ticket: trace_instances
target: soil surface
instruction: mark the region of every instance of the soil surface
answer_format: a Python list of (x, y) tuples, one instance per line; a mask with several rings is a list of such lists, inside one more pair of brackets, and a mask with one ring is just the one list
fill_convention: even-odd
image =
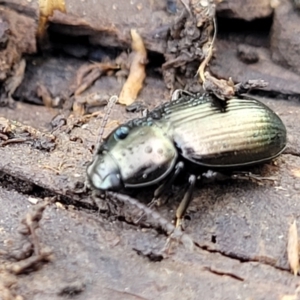
[[(256, 180), (228, 179), (223, 181), (201, 182), (197, 186), (185, 217), (185, 233), (188, 237), (186, 244), (172, 240), (168, 251), (163, 251), (169, 238), (153, 215), (142, 218), (139, 224), (135, 222), (143, 212), (138, 207), (112, 199), (100, 199), (95, 203), (90, 190), (84, 191), (86, 168), (92, 157), (92, 152), (98, 137), (100, 124), (105, 113), (104, 103), (96, 106), (85, 103), (85, 114), (81, 115), (72, 110), (73, 104), (97, 92), (101, 100), (107, 101), (111, 95), (120, 94), (124, 81), (114, 74), (107, 74), (96, 80), (80, 99), (70, 96), (78, 69), (89, 63), (90, 53), (99, 55), (98, 49), (101, 45), (104, 55), (114, 59), (130, 45), (129, 28), (138, 23), (150, 55), (144, 87), (138, 97), (138, 102), (149, 109), (170, 100), (170, 93), (160, 68), (168, 56), (164, 56), (167, 43), (163, 36), (156, 35), (156, 39), (149, 39), (149, 33), (173, 25), (172, 3), (159, 1), (132, 1), (131, 6), (120, 0), (113, 8), (110, 1), (103, 1), (102, 13), (107, 18), (99, 19), (95, 3), (92, 7), (84, 1), (66, 1), (68, 18), (62, 19), (63, 12), (54, 12), (49, 29), (49, 49), (26, 57), (26, 70), (18, 87), (5, 95), (16, 99), (2, 102), (7, 106), (0, 107), (0, 299), (201, 299), (299, 299), (299, 278), (291, 273), (287, 255), (288, 229), (293, 220), (299, 221), (300, 201), (300, 137), (299, 75), (273, 62), (268, 40), (268, 29), (257, 36), (254, 29), (247, 36), (239, 31), (226, 32), (221, 30), (217, 39), (215, 57), (210, 66), (212, 73), (226, 79), (231, 76), (236, 82), (262, 78), (270, 83), (264, 91), (256, 92), (256, 97), (276, 112), (286, 125), (288, 136), (288, 147), (276, 160), (252, 169), (252, 173), (259, 176)], [(171, 223), (184, 188), (184, 182), (178, 182), (168, 202), (153, 210)], [(141, 112), (128, 112), (123, 106), (115, 105), (105, 128), (104, 136), (124, 121), (141, 116)], [(4, 1), (3, 8), (21, 16), (23, 21), (34, 20), (38, 14), (36, 2), (16, 8), (15, 1)], [(232, 1), (230, 6), (223, 5), (217, 9), (222, 23), (224, 17), (243, 18), (244, 11)], [(248, 19), (271, 17), (273, 9), (268, 1), (261, 1), (259, 14), (253, 9)], [(145, 205), (151, 200), (154, 188), (146, 188), (131, 195)], [(59, 108), (47, 107), (45, 98), (38, 96), (37, 87), (43, 85), (53, 104), (58, 97)], [(20, 49), (13, 59), (18, 60), (34, 51), (34, 42), (27, 52)], [(58, 36), (76, 36), (62, 43), (54, 38)], [(14, 72), (5, 68), (2, 77), (11, 77)], [(194, 85), (193, 78), (185, 81), (187, 85)], [(28, 22), (30, 29), (38, 22)], [(188, 243), (191, 239), (195, 243), (192, 249)], [(175, 1), (178, 8), (182, 7), (181, 1)], [(82, 43), (73, 45), (77, 37)], [(187, 74), (187, 69), (179, 75)], [(276, 99), (266, 96), (276, 95)], [(110, 18), (112, 9), (115, 14)], [(112, 23), (114, 30), (109, 30)], [(104, 31), (108, 34), (100, 35)]]

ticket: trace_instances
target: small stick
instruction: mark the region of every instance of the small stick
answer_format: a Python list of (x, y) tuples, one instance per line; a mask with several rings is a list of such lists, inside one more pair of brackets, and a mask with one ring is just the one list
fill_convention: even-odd
[(206, 56), (204, 60), (200, 65), (197, 72), (198, 73), (200, 78), (203, 84), (205, 82), (205, 78), (204, 71), (210, 60), (212, 56), (213, 52), (213, 48), (215, 41), (217, 32), (217, 28), (216, 21), (215, 17), (213, 17), (213, 25), (214, 33), (211, 41), (210, 44), (208, 51), (208, 55)]

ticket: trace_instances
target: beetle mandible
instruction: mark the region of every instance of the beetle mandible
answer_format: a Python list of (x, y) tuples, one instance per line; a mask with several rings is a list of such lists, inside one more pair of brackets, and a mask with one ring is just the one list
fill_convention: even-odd
[(192, 94), (181, 90), (177, 99), (159, 106), (144, 117), (135, 119), (121, 125), (112, 132), (100, 145), (93, 160), (87, 168), (88, 183), (95, 189), (103, 191), (119, 191), (123, 189), (144, 187), (157, 184), (162, 184), (154, 191), (154, 199), (158, 198), (166, 188), (172, 184), (185, 165), (189, 174), (189, 186), (176, 212), (177, 226), (179, 224), (192, 198), (192, 194), (197, 176), (208, 170), (221, 171), (263, 163), (271, 160), (282, 153), (286, 145), (286, 129), (281, 119), (268, 107), (259, 101), (254, 99), (233, 98), (227, 101), (221, 101), (211, 94)]

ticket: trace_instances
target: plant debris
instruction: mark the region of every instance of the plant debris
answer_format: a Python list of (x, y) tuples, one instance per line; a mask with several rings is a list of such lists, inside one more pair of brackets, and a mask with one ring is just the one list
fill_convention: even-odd
[(21, 58), (26, 54), (32, 54), (36, 52), (36, 40), (35, 36), (36, 32), (36, 24), (34, 17), (19, 13), (8, 7), (3, 6), (3, 2), (0, 6), (0, 69), (1, 96), (0, 103), (1, 106), (12, 105), (12, 96), (15, 91), (23, 80), (26, 64), (25, 59)]
[(13, 275), (9, 273), (5, 270), (0, 270), (0, 299), (3, 300), (21, 300), (25, 299), (21, 296), (15, 294), (13, 290), (16, 285), (17, 281), (14, 275)]
[(217, 96), (219, 99), (224, 100), (232, 98), (235, 94), (235, 89), (234, 82), (230, 79), (228, 80), (218, 79), (212, 76), (211, 76), (209, 72), (205, 72), (205, 75), (203, 75), (203, 88), (208, 92), (210, 92)]
[(24, 125), (21, 123), (16, 121), (12, 121), (2, 117), (0, 117), (0, 142), (0, 147), (13, 143), (29, 142), (34, 148), (48, 151), (52, 151), (55, 147), (55, 141), (56, 137), (52, 134), (46, 133), (39, 131), (30, 126)]
[(144, 80), (146, 76), (145, 67), (147, 60), (147, 52), (142, 39), (136, 29), (131, 29), (132, 45), (132, 51), (130, 71), (128, 78), (123, 87), (119, 97), (119, 103), (123, 104), (127, 106), (133, 103), (136, 99), (141, 89), (142, 89)]
[(77, 71), (76, 80), (76, 86), (74, 94), (76, 96), (80, 95), (82, 93), (92, 85), (96, 79), (97, 79), (102, 75), (108, 71), (113, 70), (120, 68), (116, 65), (111, 63), (94, 63), (92, 64), (84, 65)]
[[(23, 239), (18, 241), (15, 246), (17, 248), (10, 249), (2, 253), (9, 259), (17, 260), (17, 262), (9, 263), (11, 262), (3, 262), (0, 268), (0, 297), (7, 294), (6, 288), (12, 286), (3, 279), (7, 278), (11, 278), (11, 280), (16, 281), (14, 275), (18, 275), (30, 272), (30, 271), (35, 270), (44, 262), (49, 262), (52, 258), (52, 252), (46, 247), (41, 246), (35, 230), (39, 227), (39, 221), (41, 220), (44, 211), (47, 206), (53, 199), (49, 200), (46, 200), (42, 203), (34, 205), (32, 210), (26, 214), (25, 218), (21, 222), (24, 226), (19, 231), (19, 235)], [(16, 299), (12, 297), (5, 297), (2, 299)], [(6, 245), (15, 245), (11, 242)], [(26, 238), (26, 242), (24, 243), (24, 238)]]
[(55, 10), (58, 11), (65, 13), (66, 12), (65, 1), (63, 0), (40, 0), (38, 1), (39, 5), (39, 23), (38, 27), (37, 36), (39, 38), (40, 42), (41, 43), (47, 39), (47, 31), (48, 20), (53, 14)]
[(94, 93), (83, 96), (75, 96), (75, 100), (73, 104), (73, 113), (77, 116), (83, 116), (86, 112), (87, 114), (88, 109), (94, 107), (98, 107), (103, 106), (107, 104), (109, 98), (107, 95), (103, 95), (99, 93)]
[(26, 63), (25, 59), (21, 59), (20, 62), (16, 63), (13, 68), (12, 75), (5, 81), (4, 86), (5, 94), (4, 92), (1, 96), (1, 104), (4, 105), (4, 104), (10, 106), (8, 107), (12, 107), (14, 106), (14, 102), (12, 96), (16, 90), (22, 82), (24, 78), (25, 73)]
[[(193, 0), (189, 2), (183, 1), (182, 2), (185, 8), (182, 11), (179, 16), (176, 17), (170, 31), (170, 36), (167, 42), (168, 47), (165, 56), (166, 62), (163, 64), (162, 69), (165, 83), (172, 92), (179, 88), (187, 89), (193, 91), (187, 86), (187, 82), (186, 78), (194, 77), (197, 71), (204, 82), (204, 71), (212, 55), (212, 51), (216, 33), (216, 30), (214, 25), (215, 5), (213, 1), (209, 0), (201, 1)], [(199, 81), (197, 86), (195, 91), (199, 91)]]
[(41, 84), (38, 84), (36, 92), (38, 97), (41, 98), (44, 105), (49, 108), (54, 107), (55, 107), (59, 106), (60, 102), (59, 104), (60, 101), (57, 102), (59, 103), (55, 103), (55, 98), (54, 100), (49, 90), (44, 84), (40, 83)]
[(299, 258), (298, 239), (298, 235), (297, 231), (296, 220), (294, 220), (289, 229), (288, 238), (287, 252), (288, 254), (288, 260), (292, 271), (295, 276), (298, 274), (299, 268)]

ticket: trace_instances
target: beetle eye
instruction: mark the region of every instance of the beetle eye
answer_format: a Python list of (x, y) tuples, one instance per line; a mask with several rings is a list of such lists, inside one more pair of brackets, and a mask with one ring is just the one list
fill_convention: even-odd
[(114, 134), (115, 139), (117, 140), (121, 140), (126, 138), (129, 133), (129, 128), (125, 126), (121, 126), (123, 127), (118, 128)]

